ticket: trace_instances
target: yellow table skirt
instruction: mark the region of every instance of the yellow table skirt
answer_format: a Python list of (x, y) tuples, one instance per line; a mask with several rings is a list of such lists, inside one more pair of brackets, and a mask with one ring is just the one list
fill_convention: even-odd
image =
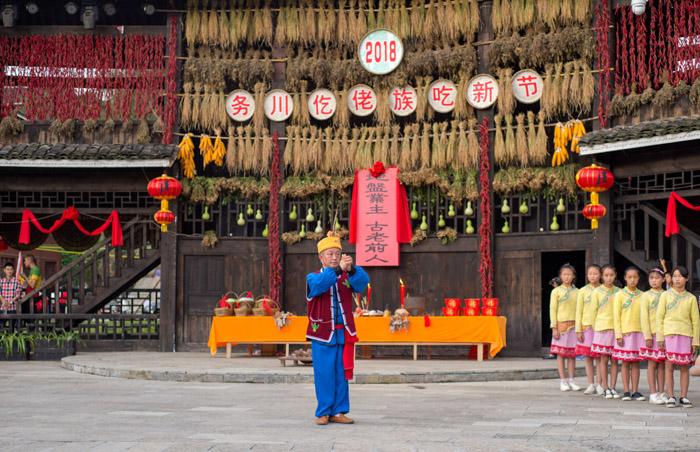
[[(383, 317), (360, 317), (355, 319), (359, 344), (370, 345), (374, 343), (485, 343), (489, 344), (489, 357), (495, 357), (506, 345), (506, 317), (484, 316), (460, 316), (454, 317), (430, 316), (431, 325), (425, 328), (423, 317), (410, 317), (409, 331), (403, 331), (392, 333), (389, 330), (390, 319)], [(228, 343), (301, 343), (307, 341), (305, 336), (308, 322), (307, 317), (290, 317), (290, 324), (281, 329), (277, 328), (272, 317), (232, 317), (213, 317), (208, 344), (211, 354), (215, 355), (219, 346), (224, 346)]]

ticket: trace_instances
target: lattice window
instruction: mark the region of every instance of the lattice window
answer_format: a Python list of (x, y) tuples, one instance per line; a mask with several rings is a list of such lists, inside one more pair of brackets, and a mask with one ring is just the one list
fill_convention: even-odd
[(69, 206), (73, 206), (77, 208), (108, 209), (108, 210), (129, 208), (136, 209), (145, 209), (158, 208), (158, 203), (145, 192), (0, 192), (0, 208), (14, 209), (35, 208), (63, 209)]

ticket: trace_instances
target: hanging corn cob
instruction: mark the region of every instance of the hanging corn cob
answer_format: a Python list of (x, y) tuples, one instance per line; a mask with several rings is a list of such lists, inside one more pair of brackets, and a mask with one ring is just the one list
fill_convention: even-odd
[(194, 145), (191, 138), (191, 134), (189, 133), (184, 136), (179, 144), (179, 152), (178, 157), (182, 165), (183, 173), (186, 178), (191, 179), (193, 178), (195, 173), (194, 152)]
[(570, 151), (573, 153), (580, 153), (579, 142), (581, 137), (583, 137), (586, 133), (585, 127), (582, 121), (578, 120), (571, 120), (567, 125), (571, 139)]
[(554, 152), (552, 158), (552, 165), (553, 167), (561, 165), (569, 159), (569, 155), (567, 151), (567, 145), (570, 139), (569, 128), (561, 123), (557, 123), (554, 132)]
[(217, 131), (215, 142), (213, 148), (213, 160), (216, 165), (220, 167), (223, 166), (227, 151), (226, 147), (223, 143), (220, 133)]
[(207, 135), (202, 135), (200, 139), (199, 146), (200, 155), (204, 156), (203, 157), (203, 166), (206, 167), (210, 163), (214, 161), (214, 147), (209, 136)]

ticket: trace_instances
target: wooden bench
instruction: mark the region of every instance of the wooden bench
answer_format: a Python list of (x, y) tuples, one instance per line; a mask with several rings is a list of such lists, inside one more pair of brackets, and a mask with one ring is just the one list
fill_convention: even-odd
[[(441, 343), (433, 342), (364, 342), (360, 341), (354, 345), (356, 346), (372, 346), (376, 345), (387, 346), (392, 346), (396, 345), (401, 346), (413, 346), (413, 359), (414, 361), (418, 359), (418, 346), (477, 346), (477, 361), (483, 361), (484, 346), (489, 344), (481, 343), (469, 343), (459, 342), (453, 343), (439, 342)], [(285, 344), (285, 358), (291, 357), (289, 351), (291, 345), (307, 345), (311, 343), (307, 341), (303, 342), (239, 342), (238, 344)], [(226, 343), (226, 357), (231, 358), (232, 343)], [(249, 355), (252, 354), (251, 348), (249, 348)], [(488, 355), (488, 359), (490, 360), (492, 356)], [(286, 362), (281, 363), (286, 367)]]

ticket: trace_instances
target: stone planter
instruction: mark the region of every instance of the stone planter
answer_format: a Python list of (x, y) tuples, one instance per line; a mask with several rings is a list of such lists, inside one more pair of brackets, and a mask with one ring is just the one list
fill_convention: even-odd
[(23, 361), (28, 360), (29, 356), (28, 350), (23, 353), (19, 351), (18, 347), (15, 345), (9, 354), (8, 354), (4, 348), (0, 347), (0, 361)]

